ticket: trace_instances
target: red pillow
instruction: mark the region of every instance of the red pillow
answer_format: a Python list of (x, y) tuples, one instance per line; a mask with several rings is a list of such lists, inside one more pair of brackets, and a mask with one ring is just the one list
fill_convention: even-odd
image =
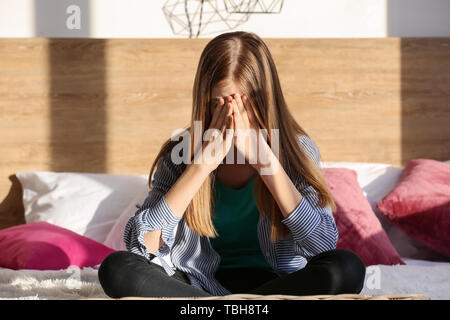
[(407, 234), (412, 238), (422, 243), (435, 251), (450, 257), (450, 165), (443, 162), (427, 159), (415, 159), (408, 161), (397, 185), (377, 204), (377, 208), (389, 221)]
[(33, 222), (35, 223), (24, 224), (0, 230), (0, 267), (17, 270), (19, 269), (52, 270), (66, 269), (72, 265), (79, 267), (91, 267), (101, 263), (106, 256), (115, 251), (98, 242), (61, 227), (44, 222)]
[(339, 234), (337, 248), (347, 249), (352, 251), (360, 257), (366, 266), (380, 264), (384, 265), (405, 264), (402, 260), (390, 241), (380, 222), (373, 211), (368, 201), (363, 194), (357, 179), (357, 174), (355, 170), (344, 168), (323, 168), (324, 175), (334, 199), (337, 209), (333, 214)]

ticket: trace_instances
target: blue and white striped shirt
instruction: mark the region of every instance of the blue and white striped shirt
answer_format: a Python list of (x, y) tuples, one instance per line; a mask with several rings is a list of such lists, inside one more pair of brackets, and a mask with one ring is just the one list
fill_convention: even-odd
[[(162, 157), (155, 172), (152, 182), (152, 188), (143, 204), (127, 223), (124, 234), (124, 240), (128, 251), (144, 256), (149, 260), (153, 258), (153, 254), (147, 252), (143, 235), (152, 230), (162, 229), (161, 237), (164, 243), (154, 255), (158, 257), (168, 276), (174, 275), (174, 271), (161, 257), (170, 254), (170, 260), (176, 269), (183, 271), (189, 278), (192, 286), (206, 291), (215, 296), (232, 294), (216, 280), (214, 276), (220, 262), (220, 255), (212, 248), (208, 236), (201, 236), (189, 228), (183, 217), (179, 218), (173, 214), (165, 199), (165, 195), (185, 169), (185, 164), (174, 164), (170, 159), (170, 154)], [(304, 267), (308, 259), (322, 252), (335, 249), (338, 237), (337, 228), (329, 205), (322, 209), (318, 204), (317, 191), (311, 186), (303, 176), (294, 170), (287, 168), (286, 172), (302, 196), (300, 203), (289, 215), (281, 220), (291, 231), (287, 238), (274, 243), (270, 242), (270, 221), (260, 215), (257, 227), (257, 232), (262, 252), (267, 261), (273, 268), (276, 274), (280, 276), (294, 272)], [(307, 135), (300, 135), (299, 142), (309, 156), (320, 168), (320, 153), (316, 144)], [(177, 230), (175, 235), (175, 226)]]

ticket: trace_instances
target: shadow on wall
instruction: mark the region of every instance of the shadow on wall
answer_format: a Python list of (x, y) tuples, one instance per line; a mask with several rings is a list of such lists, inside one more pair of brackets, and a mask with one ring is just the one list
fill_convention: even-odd
[(430, 1), (418, 0), (387, 0), (386, 6), (387, 14), (387, 27), (386, 29), (388, 37), (450, 37), (450, 21), (449, 17), (450, 11), (450, 1), (446, 0), (434, 0)]
[[(419, 0), (387, 0), (387, 35), (391, 37), (405, 37), (400, 40), (401, 58), (401, 75), (402, 139), (402, 166), (410, 159), (419, 158), (429, 158), (437, 160), (450, 160), (450, 126), (446, 126), (450, 121), (450, 37), (450, 21), (448, 17), (450, 12), (450, 1), (446, 0), (423, 1)], [(404, 36), (425, 37), (443, 37), (433, 41), (429, 38), (415, 39)], [(417, 144), (422, 144), (421, 148), (416, 148)], [(447, 24), (449, 28), (443, 28)], [(429, 115), (425, 118), (423, 114)]]
[[(89, 39), (91, 26), (89, 0), (70, 1), (66, 0), (51, 1), (47, 0), (36, 0), (34, 4), (35, 18), (35, 37), (47, 37), (51, 35), (57, 38), (48, 38), (48, 68), (49, 90), (48, 95), (51, 121), (49, 149), (51, 154), (51, 171), (90, 172), (100, 173), (107, 172), (106, 160), (107, 156), (106, 141), (107, 137), (105, 77), (105, 41), (101, 39)], [(72, 14), (66, 12), (68, 7), (75, 4), (80, 8), (80, 29), (69, 29), (66, 25), (66, 19)], [(81, 39), (66, 39), (75, 37)]]

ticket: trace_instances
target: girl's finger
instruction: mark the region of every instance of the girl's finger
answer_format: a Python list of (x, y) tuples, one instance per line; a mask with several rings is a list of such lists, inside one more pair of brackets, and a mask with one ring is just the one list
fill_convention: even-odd
[(232, 115), (228, 115), (227, 118), (227, 124), (224, 135), (225, 136), (224, 143), (224, 151), (227, 153), (232, 144), (234, 135), (233, 122), (233, 117)]
[(235, 118), (235, 120), (239, 123), (241, 123), (239, 122), (243, 120), (242, 119), (241, 114), (235, 100), (233, 98), (233, 103), (232, 101), (233, 106), (233, 110)]
[(232, 139), (234, 134), (233, 121), (233, 117), (234, 116), (231, 115), (227, 116), (227, 120), (226, 135), (227, 139)]
[(232, 117), (233, 113), (233, 108), (231, 103), (229, 103), (227, 107), (227, 112), (226, 116), (231, 115)]
[(223, 131), (223, 129), (226, 125), (226, 120), (228, 113), (229, 115), (231, 111), (231, 107), (230, 103), (226, 103), (224, 107), (222, 107), (222, 109), (218, 117), (217, 124), (216, 128), (222, 131)]
[(230, 130), (234, 129), (233, 128), (233, 116), (230, 114), (231, 115), (227, 115), (225, 121), (225, 125), (222, 130), (222, 133), (226, 135), (227, 133), (227, 129)]
[(245, 110), (243, 104), (243, 100), (242, 102), (241, 95), (239, 93), (235, 93), (233, 96), (236, 101), (238, 107), (240, 112), (243, 113)]
[(214, 108), (213, 115), (209, 128), (213, 128), (217, 125), (217, 121), (221, 110), (222, 110), (224, 103), (224, 99), (220, 97), (215, 107)]
[(234, 94), (234, 96), (241, 116), (241, 117), (244, 122), (245, 122), (249, 120), (249, 118), (247, 114), (247, 111), (243, 103), (243, 102), (239, 93), (238, 93)]

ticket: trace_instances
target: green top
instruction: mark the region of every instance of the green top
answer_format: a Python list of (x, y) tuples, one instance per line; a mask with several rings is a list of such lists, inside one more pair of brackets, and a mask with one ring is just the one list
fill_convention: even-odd
[(221, 261), (219, 266), (219, 270), (223, 269), (251, 267), (261, 268), (273, 272), (275, 272), (266, 260), (261, 251), (257, 233), (257, 226), (260, 215), (255, 203), (252, 192), (256, 174), (242, 189), (235, 189), (225, 186), (216, 178), (214, 192), (214, 211), (215, 215), (212, 220), (215, 228), (219, 235), (215, 238), (210, 238), (210, 242), (215, 251), (221, 256)]

